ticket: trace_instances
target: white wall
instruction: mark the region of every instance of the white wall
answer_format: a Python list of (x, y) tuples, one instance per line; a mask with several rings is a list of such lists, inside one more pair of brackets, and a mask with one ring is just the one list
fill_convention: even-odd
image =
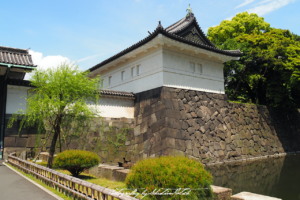
[[(136, 93), (159, 87), (163, 85), (162, 51), (163, 50), (159, 49), (147, 54), (121, 66), (116, 69), (109, 70), (100, 74), (104, 80), (104, 89), (108, 89), (113, 90), (131, 92)], [(131, 68), (135, 66), (140, 65), (141, 74), (131, 77)], [(121, 72), (125, 70), (125, 80), (121, 81)], [(108, 79), (110, 75), (112, 78), (112, 84), (108, 86)]]
[[(219, 93), (224, 94), (225, 92), (224, 88), (223, 67), (222, 63), (206, 59), (203, 57), (191, 55), (187, 54), (187, 51), (172, 50), (159, 47), (155, 52), (149, 53), (130, 62), (110, 70), (100, 73), (105, 82), (104, 88), (107, 89), (137, 93), (163, 86), (203, 91), (214, 93)], [(202, 64), (202, 73), (193, 73), (190, 69), (190, 61)], [(131, 68), (140, 64), (141, 69), (141, 73), (139, 76), (131, 77)], [(125, 70), (125, 80), (121, 81), (121, 72)], [(112, 76), (111, 85), (108, 85), (108, 77)]]
[[(101, 98), (97, 107), (97, 111), (99, 111), (100, 116), (104, 117), (115, 118), (123, 118), (121, 117), (130, 118), (134, 118), (134, 99), (119, 98), (104, 96)], [(25, 97), (28, 93), (29, 87), (25, 87), (8, 85), (7, 88), (7, 96), (6, 113), (8, 114), (12, 114), (16, 112), (17, 110), (21, 109), (26, 110), (26, 102)], [(23, 104), (25, 105), (20, 105)]]
[[(218, 62), (214, 62), (214, 61), (199, 57), (192, 56), (174, 51), (164, 50), (163, 53), (163, 67), (164, 71), (163, 76), (163, 84), (164, 86), (194, 90), (203, 91), (214, 93), (225, 93), (224, 87), (223, 68), (223, 64)], [(196, 64), (198, 63), (202, 65), (202, 73), (193, 72), (190, 68), (190, 63), (192, 62)]]
[(20, 86), (8, 85), (7, 88), (7, 95), (6, 112), (7, 114), (11, 114), (15, 113), (18, 109), (26, 110), (26, 102), (25, 97), (27, 97), (28, 89), (29, 91), (30, 87), (24, 87)]
[(97, 110), (99, 115), (103, 117), (116, 118), (134, 118), (134, 99), (118, 98), (114, 97), (110, 97), (106, 96), (104, 97), (102, 96), (98, 105), (97, 106)]

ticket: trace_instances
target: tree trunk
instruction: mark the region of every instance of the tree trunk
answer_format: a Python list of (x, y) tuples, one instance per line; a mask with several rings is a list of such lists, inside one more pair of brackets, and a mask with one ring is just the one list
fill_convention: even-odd
[(54, 157), (53, 157), (55, 150), (56, 144), (58, 137), (59, 136), (61, 131), (60, 127), (61, 121), (61, 116), (59, 115), (56, 120), (56, 124), (54, 129), (54, 133), (51, 144), (50, 149), (48, 161), (47, 167), (50, 168), (52, 168), (53, 160)]
[(60, 154), (62, 151), (61, 138), (61, 132), (59, 130), (59, 136), (60, 150)]
[(58, 138), (58, 134), (56, 130), (55, 129), (51, 144), (49, 154), (48, 162), (47, 166), (48, 168), (52, 168), (53, 160), (53, 156), (55, 151), (56, 143), (56, 142)]
[[(265, 75), (267, 71), (268, 67), (267, 65), (263, 74), (259, 79), (255, 90), (256, 96), (256, 104), (259, 104), (260, 103), (259, 99), (258, 90), (261, 79), (265, 76)], [(269, 66), (269, 63), (268, 64)]]
[(233, 100), (236, 94), (237, 90), (238, 90), (241, 83), (242, 78), (247, 66), (247, 61), (244, 66), (244, 68), (240, 76), (238, 84), (236, 87), (236, 88), (233, 94), (230, 99), (231, 100)]

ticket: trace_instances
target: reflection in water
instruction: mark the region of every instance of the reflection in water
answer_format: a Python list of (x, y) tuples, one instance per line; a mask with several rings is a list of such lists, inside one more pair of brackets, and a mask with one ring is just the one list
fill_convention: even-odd
[(231, 164), (206, 167), (210, 171), (213, 177), (214, 185), (229, 188), (231, 188), (234, 195), (235, 194), (244, 191), (251, 192), (264, 195), (285, 199), (300, 199), (300, 155), (293, 156), (283, 157), (277, 158), (273, 158), (244, 163), (238, 164), (240, 165), (234, 164), (236, 165)]

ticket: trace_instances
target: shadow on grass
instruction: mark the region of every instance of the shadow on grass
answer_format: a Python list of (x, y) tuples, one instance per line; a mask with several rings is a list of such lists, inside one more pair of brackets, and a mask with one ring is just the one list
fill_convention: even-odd
[[(77, 178), (84, 180), (93, 180), (98, 179), (92, 176), (80, 174)], [(71, 176), (72, 176), (72, 175), (71, 174)]]

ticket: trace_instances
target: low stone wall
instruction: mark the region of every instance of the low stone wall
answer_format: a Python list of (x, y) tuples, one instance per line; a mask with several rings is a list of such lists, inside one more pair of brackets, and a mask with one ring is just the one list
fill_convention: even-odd
[(200, 160), (205, 164), (227, 161), (239, 160), (300, 150), (300, 114), (298, 109), (276, 108), (244, 104), (230, 103), (226, 100), (226, 95), (179, 89), (166, 87), (163, 87), (136, 94), (135, 105), (135, 127), (134, 131), (135, 141), (135, 154), (131, 157), (131, 161), (136, 162), (139, 158), (144, 158), (165, 155), (187, 155), (192, 158)]
[[(99, 155), (101, 163), (109, 163), (116, 164), (125, 162), (125, 158), (128, 151), (128, 146), (125, 146), (127, 140), (134, 140), (133, 130), (134, 124), (134, 119), (118, 118), (102, 118), (100, 119), (96, 119), (91, 123), (91, 127), (88, 133), (85, 133), (80, 136), (76, 137), (72, 137), (69, 142), (63, 143), (62, 150), (71, 149), (79, 149), (91, 151), (96, 153)], [(34, 157), (35, 153), (36, 141), (37, 137), (35, 129), (26, 129), (18, 133), (19, 123), (21, 122), (17, 121), (12, 128), (6, 129), (4, 141), (4, 159), (6, 159), (10, 152), (16, 152), (18, 156), (22, 153), (26, 152), (22, 158), (25, 159), (28, 157)], [(48, 151), (50, 146), (50, 142), (47, 142), (43, 151)], [(39, 148), (44, 141), (44, 137), (42, 134), (41, 137)], [(59, 149), (57, 149), (55, 153), (59, 153)]]
[(110, 163), (111, 165), (120, 163), (124, 163), (129, 150), (126, 141), (134, 140), (133, 130), (134, 124), (134, 119), (118, 118), (103, 118), (95, 121), (92, 126), (88, 135), (86, 136), (84, 135), (78, 138), (71, 140), (69, 147), (64, 147), (71, 149), (81, 149), (91, 151), (96, 153), (100, 158), (100, 163)]

